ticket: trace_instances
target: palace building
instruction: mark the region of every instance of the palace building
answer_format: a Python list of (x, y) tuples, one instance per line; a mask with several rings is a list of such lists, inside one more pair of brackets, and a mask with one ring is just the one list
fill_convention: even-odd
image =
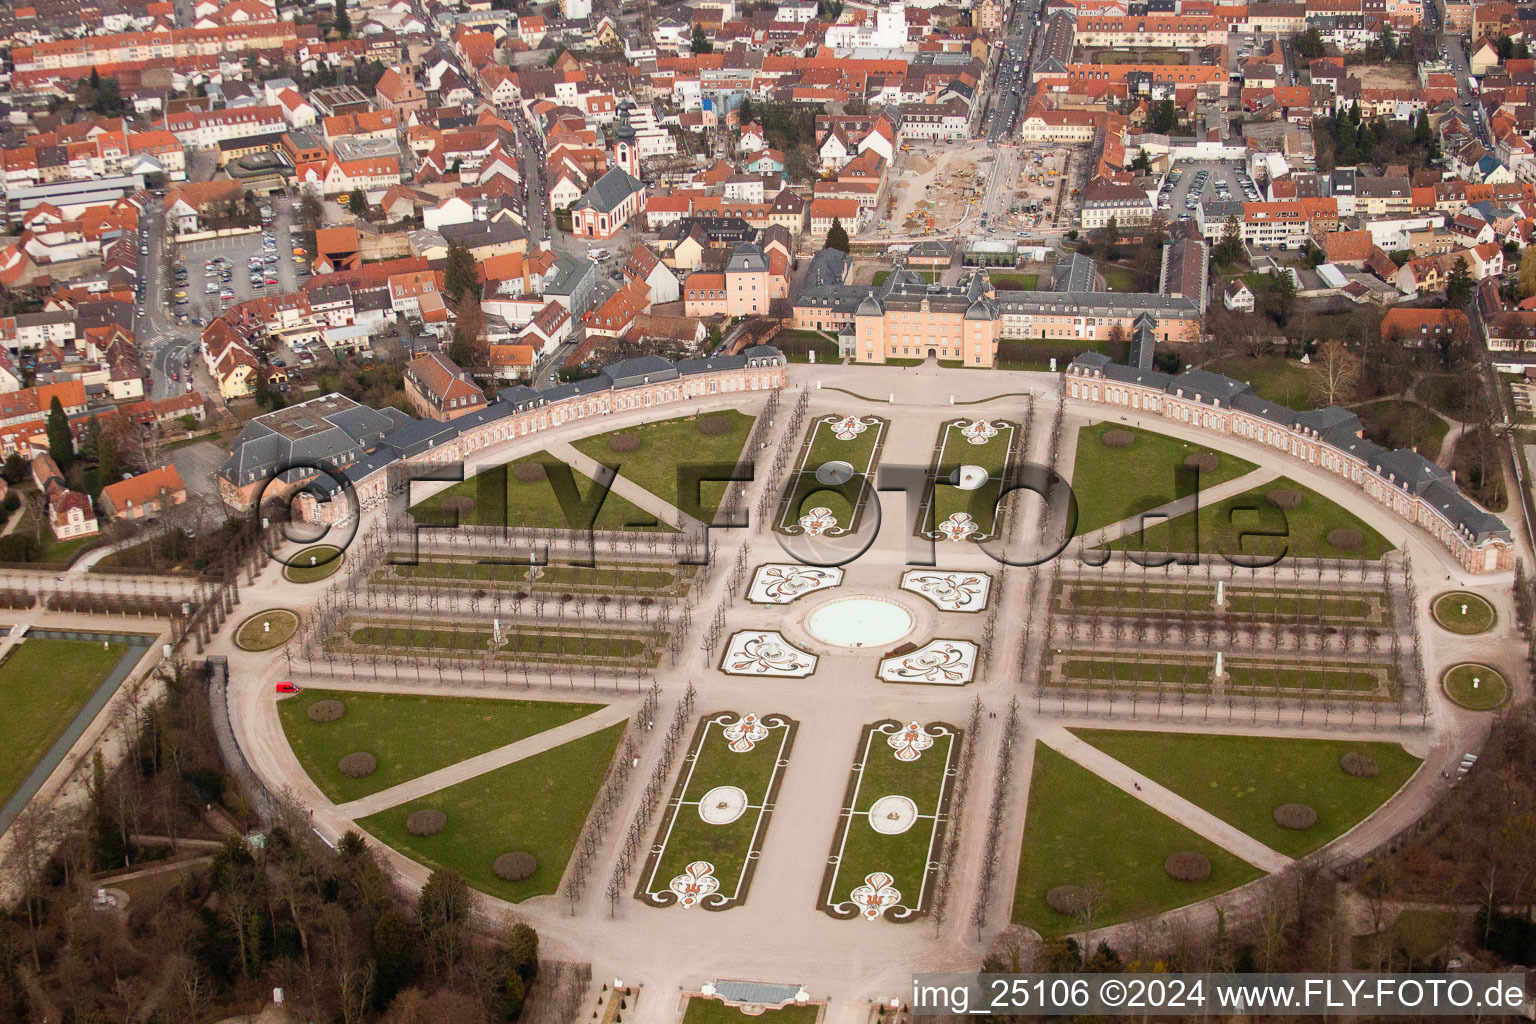
[(1514, 569), (1515, 549), (1509, 529), (1499, 517), (1481, 508), (1461, 492), (1451, 473), (1409, 448), (1389, 450), (1363, 438), (1363, 424), (1353, 412), (1334, 406), (1302, 413), (1260, 398), (1243, 382), (1205, 370), (1192, 370), (1176, 375), (1119, 364), (1099, 353), (1085, 353), (1069, 364), (1066, 381), (1068, 398), (1129, 409), (1184, 425), (1261, 444), (1342, 478), (1403, 520), (1425, 529), (1446, 547), (1467, 571), (1480, 574)]

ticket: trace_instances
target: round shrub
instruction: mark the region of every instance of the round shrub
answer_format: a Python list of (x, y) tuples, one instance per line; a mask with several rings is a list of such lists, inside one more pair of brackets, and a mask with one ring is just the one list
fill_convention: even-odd
[(524, 462), (514, 466), (514, 476), (519, 482), (528, 483), (534, 483), (545, 480), (547, 475), (543, 462)]
[(1219, 459), (1217, 454), (1212, 452), (1203, 452), (1189, 455), (1184, 461), (1185, 466), (1206, 473), (1215, 472), (1219, 465)]
[(1102, 437), (1102, 442), (1105, 447), (1122, 449), (1131, 447), (1135, 439), (1135, 435), (1129, 431), (1114, 429), (1105, 432)]
[(1181, 851), (1169, 855), (1165, 860), (1165, 871), (1174, 880), (1184, 882), (1201, 882), (1209, 878), (1212, 869), (1209, 860), (1202, 854), (1192, 851)]
[(413, 835), (420, 837), (428, 837), (440, 833), (446, 825), (446, 814), (438, 809), (424, 809), (411, 813), (408, 817), (406, 823), (407, 830)]
[(526, 852), (518, 851), (498, 856), (493, 864), (493, 871), (497, 877), (505, 881), (513, 882), (527, 879), (535, 873), (537, 866), (536, 857)]
[(1070, 916), (1079, 916), (1087, 910), (1089, 901), (1089, 893), (1085, 888), (1073, 885), (1056, 886), (1048, 891), (1045, 898), (1048, 906), (1056, 912)]
[(461, 518), (472, 513), (475, 507), (475, 499), (466, 495), (455, 495), (443, 499), (439, 506), (445, 511), (456, 513)]
[(1274, 810), (1273, 815), (1276, 824), (1284, 828), (1295, 830), (1307, 830), (1317, 823), (1317, 812), (1308, 805), (1295, 803), (1281, 805)]
[(709, 415), (698, 418), (698, 428), (701, 434), (708, 436), (718, 436), (728, 434), (731, 428), (731, 422), (728, 417), (721, 415)]
[(1329, 545), (1338, 550), (1351, 551), (1360, 549), (1363, 544), (1363, 537), (1361, 531), (1347, 528), (1340, 528), (1329, 531), (1326, 538)]
[(1344, 753), (1340, 760), (1341, 769), (1348, 775), (1359, 778), (1370, 778), (1376, 776), (1379, 772), (1379, 767), (1376, 761), (1370, 757), (1353, 751)]
[(616, 453), (631, 453), (639, 450), (641, 443), (639, 437), (633, 434), (623, 433), (616, 434), (609, 438), (609, 448)]
[(325, 699), (317, 701), (310, 705), (307, 711), (308, 717), (313, 721), (323, 723), (338, 721), (345, 714), (345, 706), (338, 700)]
[(1266, 499), (1271, 506), (1284, 510), (1294, 510), (1302, 504), (1302, 495), (1297, 491), (1285, 488), (1276, 488), (1267, 492)]
[(338, 766), (341, 773), (349, 778), (358, 779), (365, 778), (373, 774), (377, 768), (376, 758), (372, 754), (365, 752), (356, 752), (344, 756), (340, 759)]

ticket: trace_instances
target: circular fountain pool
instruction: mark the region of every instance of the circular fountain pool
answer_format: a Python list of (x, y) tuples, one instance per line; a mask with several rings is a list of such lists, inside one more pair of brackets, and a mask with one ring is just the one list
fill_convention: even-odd
[(851, 597), (828, 602), (812, 611), (806, 618), (805, 628), (815, 638), (829, 644), (846, 647), (882, 647), (900, 639), (912, 630), (914, 623), (913, 615), (900, 604), (876, 597)]

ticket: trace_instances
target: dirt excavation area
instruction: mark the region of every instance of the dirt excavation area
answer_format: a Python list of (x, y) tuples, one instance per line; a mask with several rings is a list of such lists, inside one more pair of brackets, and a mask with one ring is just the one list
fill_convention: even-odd
[(983, 143), (957, 143), (946, 145), (913, 145), (910, 150), (899, 150), (891, 174), (891, 183), (875, 231), (883, 235), (908, 238), (942, 235), (958, 226), (981, 198), (991, 172), (994, 156)]

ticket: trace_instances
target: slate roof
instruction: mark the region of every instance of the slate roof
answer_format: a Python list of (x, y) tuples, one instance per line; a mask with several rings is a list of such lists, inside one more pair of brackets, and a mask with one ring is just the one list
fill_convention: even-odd
[[(781, 366), (786, 360), (774, 346), (758, 345), (738, 355), (688, 359), (674, 363), (654, 354), (623, 360), (592, 377), (539, 391), (521, 383), (501, 390), (488, 406), (447, 422), (414, 418), (391, 408), (382, 412), (355, 405), (341, 395), (330, 395), (262, 417), (263, 419), (332, 400), (352, 406), (348, 412), (340, 414), (354, 427), (359, 426), (357, 411), (377, 417), (370, 425), (384, 427), (377, 437), (370, 434), (366, 450), (358, 449), (350, 459), (344, 457), (351, 448), (328, 460), (342, 468), (341, 475), (354, 484), (398, 461), (453, 441), (463, 432), (495, 420), (567, 398), (624, 388), (701, 373), (738, 368), (755, 361), (768, 360)], [(241, 456), (247, 460), (242, 465), (255, 466), (271, 444), (267, 435), (279, 436), (270, 430), (246, 443), (244, 431), (225, 467)], [(328, 426), (310, 437), (326, 437), (332, 444), (341, 443)], [(261, 423), (259, 419), (247, 424), (247, 432)], [(340, 489), (339, 483), (330, 489), (334, 493)]]
[(1084, 352), (1074, 359), (1071, 366), (1095, 372), (1112, 381), (1137, 384), (1175, 394), (1182, 388), (1185, 398), (1208, 402), (1220, 397), (1230, 407), (1290, 429), (1301, 428), (1315, 432), (1323, 442), (1365, 463), (1385, 482), (1438, 508), (1463, 536), (1476, 544), (1491, 539), (1510, 540), (1510, 531), (1499, 517), (1482, 509), (1460, 491), (1451, 473), (1413, 450), (1405, 448), (1390, 450), (1360, 436), (1363, 426), (1354, 412), (1334, 406), (1303, 412), (1258, 398), (1245, 383), (1206, 370), (1190, 370), (1175, 376), (1123, 366), (1096, 352)]
[(353, 462), (408, 418), (397, 410), (379, 411), (364, 407), (334, 392), (249, 421), (232, 446), (231, 452), (219, 470), (219, 475), (237, 486), (248, 484), (287, 466), (315, 466), (318, 462), (342, 467)]
[(614, 167), (595, 181), (585, 194), (573, 205), (572, 209), (583, 209), (590, 208), (600, 213), (611, 212), (616, 209), (631, 195), (644, 189), (642, 183), (630, 175), (621, 167)]

